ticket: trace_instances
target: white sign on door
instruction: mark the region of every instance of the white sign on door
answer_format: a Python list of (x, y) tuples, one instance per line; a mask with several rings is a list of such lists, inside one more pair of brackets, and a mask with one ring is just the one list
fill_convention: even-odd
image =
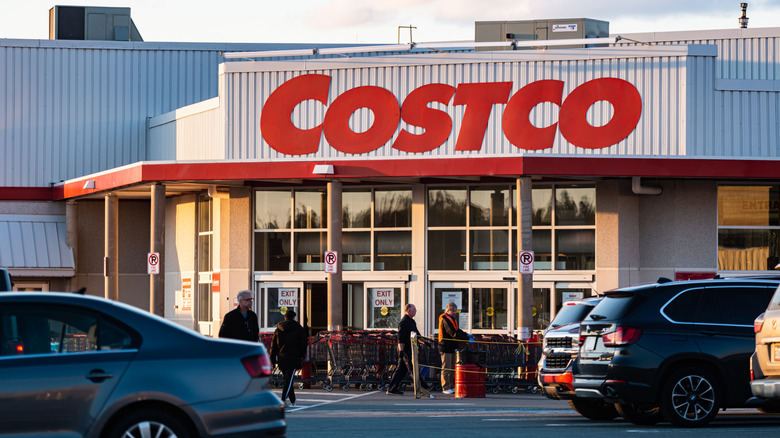
[(279, 288), (279, 298), (278, 303), (279, 307), (285, 306), (289, 308), (296, 308), (298, 305), (298, 288), (286, 289)]
[(457, 309), (460, 310), (462, 309), (462, 291), (443, 291), (442, 294), (442, 310), (446, 309), (446, 307), (449, 302), (453, 302), (457, 305)]
[(394, 307), (394, 293), (393, 289), (373, 289), (372, 297), (373, 307)]

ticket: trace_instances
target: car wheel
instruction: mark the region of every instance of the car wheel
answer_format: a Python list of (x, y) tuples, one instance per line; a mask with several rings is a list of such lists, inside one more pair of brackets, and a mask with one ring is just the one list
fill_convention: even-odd
[(124, 414), (107, 429), (105, 436), (112, 437), (135, 438), (143, 438), (152, 436), (162, 438), (186, 438), (194, 435), (190, 429), (177, 417), (164, 411), (156, 409), (143, 409)]
[(661, 421), (664, 417), (660, 407), (655, 405), (638, 404), (630, 403), (616, 403), (615, 406), (617, 412), (626, 420), (638, 425), (654, 425)]
[(666, 381), (663, 387), (662, 409), (666, 419), (676, 426), (691, 427), (697, 427), (709, 423), (717, 414), (721, 401), (719, 388), (713, 375), (707, 371), (695, 368), (686, 368), (673, 373)]
[(618, 413), (614, 404), (605, 402), (601, 400), (577, 399), (568, 400), (571, 408), (581, 415), (592, 420), (602, 421), (611, 420), (618, 416)]

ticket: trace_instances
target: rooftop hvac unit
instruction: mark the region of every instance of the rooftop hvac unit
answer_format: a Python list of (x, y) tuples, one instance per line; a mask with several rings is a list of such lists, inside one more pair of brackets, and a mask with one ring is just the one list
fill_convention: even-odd
[(49, 10), (49, 39), (72, 40), (144, 41), (130, 17), (130, 8), (96, 7), (66, 6), (55, 6)]
[[(483, 42), (545, 40), (560, 40), (609, 37), (609, 22), (605, 21), (583, 18), (569, 19), (532, 20), (522, 21), (475, 21), (475, 42)], [(482, 47), (475, 49), (479, 51), (512, 50), (514, 47)], [(574, 45), (570, 46), (553, 46), (550, 48), (574, 48), (593, 47), (589, 45)], [(523, 48), (514, 48), (518, 50)]]

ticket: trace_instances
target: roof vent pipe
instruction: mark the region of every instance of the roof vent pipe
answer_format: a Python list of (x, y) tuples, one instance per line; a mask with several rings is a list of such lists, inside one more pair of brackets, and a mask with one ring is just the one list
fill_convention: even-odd
[(635, 175), (632, 179), (632, 190), (634, 194), (641, 195), (660, 195), (662, 192), (662, 188), (658, 187), (642, 186), (641, 183), (641, 177)]

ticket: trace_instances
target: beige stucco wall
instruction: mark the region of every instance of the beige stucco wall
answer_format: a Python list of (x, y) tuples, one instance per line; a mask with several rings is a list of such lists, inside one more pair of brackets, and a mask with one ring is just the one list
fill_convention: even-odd
[[(233, 309), (233, 301), (239, 290), (252, 289), (251, 282), (252, 232), (254, 228), (252, 220), (253, 216), (251, 210), (252, 200), (250, 187), (230, 187), (229, 198), (223, 197), (214, 199), (215, 225), (215, 258), (214, 269), (220, 273), (219, 300), (218, 313), (215, 317), (215, 335), (218, 330), (223, 315), (228, 311)], [(256, 306), (260, 303), (256, 299)]]
[[(149, 310), (149, 278), (146, 267), (146, 260), (150, 245), (150, 202), (146, 200), (120, 200), (118, 204), (119, 214), (119, 300), (145, 310)], [(101, 200), (83, 200), (77, 202), (78, 212), (78, 250), (76, 258), (77, 274), (73, 279), (71, 285), (74, 291), (86, 286), (86, 294), (103, 296), (105, 291), (103, 270), (104, 246), (104, 227), (105, 203)]]
[(611, 180), (597, 184), (596, 249), (597, 255), (596, 288), (598, 292), (639, 283), (655, 281), (662, 276), (673, 279), (677, 271), (715, 272), (717, 268), (717, 184), (711, 181), (678, 180), (656, 181), (643, 178), (643, 184), (663, 187), (662, 195), (636, 195), (631, 191), (631, 180)]
[[(165, 317), (170, 320), (190, 329), (196, 329), (196, 323), (194, 316), (197, 286), (195, 259), (196, 237), (196, 203), (197, 197), (193, 195), (168, 198), (166, 201), (165, 216)], [(182, 278), (190, 278), (190, 295), (186, 301), (183, 296)]]

